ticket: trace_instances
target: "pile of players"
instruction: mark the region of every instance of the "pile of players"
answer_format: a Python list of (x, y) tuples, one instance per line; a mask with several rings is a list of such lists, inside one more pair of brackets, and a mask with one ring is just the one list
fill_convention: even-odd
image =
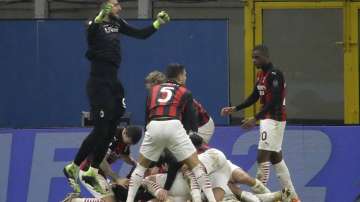
[[(109, 146), (107, 154), (101, 164), (96, 178), (98, 182), (91, 182), (94, 180), (83, 175), (89, 166), (91, 159), (91, 154), (81, 163), (79, 177), (80, 181), (95, 198), (81, 198), (78, 192), (69, 194), (64, 201), (69, 202), (84, 202), (147, 201), (211, 201), (243, 201), (250, 202), (291, 201), (297, 196), (292, 186), (286, 187), (281, 191), (271, 193), (260, 180), (262, 179), (260, 175), (255, 179), (251, 177), (242, 169), (227, 159), (223, 152), (215, 148), (211, 148), (207, 145), (214, 132), (214, 122), (200, 103), (193, 98), (191, 92), (185, 87), (186, 79), (186, 72), (185, 67), (179, 64), (169, 64), (164, 74), (159, 71), (152, 71), (145, 79), (145, 84), (149, 93), (146, 106), (146, 125), (145, 136), (140, 148), (140, 156), (137, 162), (130, 157), (130, 146), (138, 143), (142, 136), (142, 129), (135, 126), (129, 126), (117, 129), (114, 139)], [(135, 167), (127, 177), (120, 177), (112, 170), (111, 166), (118, 158)], [(239, 184), (248, 185), (253, 192), (248, 192), (240, 189)]]

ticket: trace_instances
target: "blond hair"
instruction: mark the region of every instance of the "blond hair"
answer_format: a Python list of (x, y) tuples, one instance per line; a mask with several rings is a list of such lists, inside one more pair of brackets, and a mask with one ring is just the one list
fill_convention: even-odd
[(166, 77), (165, 74), (159, 71), (156, 70), (151, 72), (145, 77), (145, 84), (155, 85), (160, 84), (166, 81)]

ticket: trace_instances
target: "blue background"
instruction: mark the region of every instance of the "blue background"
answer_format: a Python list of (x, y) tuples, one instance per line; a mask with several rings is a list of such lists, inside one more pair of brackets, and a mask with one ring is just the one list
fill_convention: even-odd
[[(85, 21), (64, 21), (60, 20), (46, 21), (25, 21), (12, 20), (8, 21), (0, 21), (0, 66), (1, 70), (0, 79), (0, 127), (17, 128), (57, 127), (68, 126), (80, 126), (80, 111), (89, 110), (85, 90), (85, 84), (88, 77), (89, 64), (84, 55), (86, 50), (85, 27)], [(140, 40), (122, 36), (123, 61), (118, 75), (125, 85), (128, 110), (132, 115), (133, 123), (142, 124), (144, 120), (144, 108), (145, 100), (144, 77), (151, 71), (155, 69), (163, 70), (168, 63), (175, 62), (184, 64), (188, 72), (188, 81), (187, 85), (194, 95), (204, 106), (212, 116), (217, 124), (226, 124), (228, 120), (219, 116), (219, 109), (229, 104), (228, 85), (228, 26), (226, 20), (196, 20), (184, 21), (179, 20), (169, 23), (148, 39)], [(128, 23), (138, 27), (146, 27), (152, 22), (137, 20)]]
[[(289, 168), (293, 181), (302, 201), (309, 202), (349, 202), (354, 201), (356, 195), (360, 194), (360, 177), (357, 173), (360, 169), (358, 161), (360, 157), (360, 149), (358, 145), (360, 138), (360, 126), (288, 126), (286, 132), (283, 147), (284, 157)], [(0, 156), (2, 160), (2, 165), (0, 169), (0, 192), (0, 201), (17, 202), (25, 202), (60, 201), (70, 190), (62, 173), (63, 166), (73, 159), (79, 145), (90, 129), (74, 129), (10, 130), (0, 129)], [(256, 159), (256, 152), (258, 137), (258, 131), (254, 130), (246, 132), (237, 127), (217, 127), (210, 145), (223, 151), (231, 161), (249, 171), (251, 175), (255, 177)], [(268, 186), (273, 191), (279, 190), (279, 186), (274, 171), (272, 171)], [(127, 173), (128, 168), (120, 162), (113, 167), (123, 176)], [(138, 148), (136, 147), (132, 149), (132, 155), (137, 155)], [(84, 196), (90, 196), (85, 191)]]

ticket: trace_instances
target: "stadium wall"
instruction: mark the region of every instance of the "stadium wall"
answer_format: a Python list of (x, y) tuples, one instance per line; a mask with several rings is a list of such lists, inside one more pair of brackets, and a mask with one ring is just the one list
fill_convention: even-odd
[[(1, 69), (0, 80), (0, 90), (2, 99), (0, 99), (0, 127), (13, 128), (27, 128), (50, 127), (80, 126), (80, 112), (89, 110), (85, 90), (85, 84), (88, 77), (89, 64), (84, 55), (86, 50), (85, 27), (85, 21), (63, 20), (2, 20), (0, 24), (2, 28), (0, 35), (0, 52), (5, 53), (1, 55), (0, 64)], [(168, 63), (175, 62), (184, 64), (187, 68), (188, 74), (187, 86), (192, 90), (194, 97), (200, 101), (213, 117), (217, 124), (226, 124), (228, 120), (219, 116), (219, 109), (229, 104), (228, 37), (228, 25), (227, 20), (175, 20), (163, 27), (149, 39), (139, 40), (123, 36), (122, 41), (123, 61), (118, 75), (125, 86), (128, 111), (132, 113), (132, 122), (136, 124), (143, 124), (146, 92), (144, 86), (144, 77), (151, 71), (155, 69), (163, 70)], [(143, 27), (149, 25), (151, 21), (134, 20), (128, 22), (138, 27)]]
[[(360, 165), (357, 160), (360, 159), (360, 149), (357, 144), (360, 140), (360, 126), (287, 126), (283, 147), (283, 152), (297, 190), (303, 202), (337, 202), (354, 201), (355, 197), (359, 194), (360, 178), (357, 174), (360, 169)], [(0, 168), (0, 201), (15, 202), (48, 202), (60, 201), (70, 190), (62, 173), (62, 169), (66, 163), (72, 160), (83, 139), (88, 133), (90, 129), (84, 128), (72, 128), (70, 129), (24, 129), (20, 130), (8, 129), (0, 129), (0, 157), (2, 164)], [(238, 127), (217, 127), (210, 145), (223, 151), (230, 160), (250, 172), (251, 176), (255, 176), (256, 164), (256, 152), (258, 137), (257, 130), (243, 131)], [(114, 169), (123, 176), (129, 171), (129, 167), (120, 162), (114, 165)], [(269, 184), (269, 188), (274, 191), (279, 190), (279, 185), (272, 169)], [(138, 145), (131, 149), (132, 155), (137, 156)], [(90, 196), (85, 191), (84, 196)]]

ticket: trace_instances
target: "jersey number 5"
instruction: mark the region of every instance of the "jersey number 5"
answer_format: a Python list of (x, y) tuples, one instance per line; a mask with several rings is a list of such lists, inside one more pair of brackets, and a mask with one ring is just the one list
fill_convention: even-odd
[(157, 101), (160, 103), (166, 103), (171, 99), (173, 95), (174, 87), (170, 87), (166, 86), (164, 88), (163, 86), (160, 90), (161, 93), (166, 95), (164, 97), (163, 95), (161, 99), (160, 97)]

